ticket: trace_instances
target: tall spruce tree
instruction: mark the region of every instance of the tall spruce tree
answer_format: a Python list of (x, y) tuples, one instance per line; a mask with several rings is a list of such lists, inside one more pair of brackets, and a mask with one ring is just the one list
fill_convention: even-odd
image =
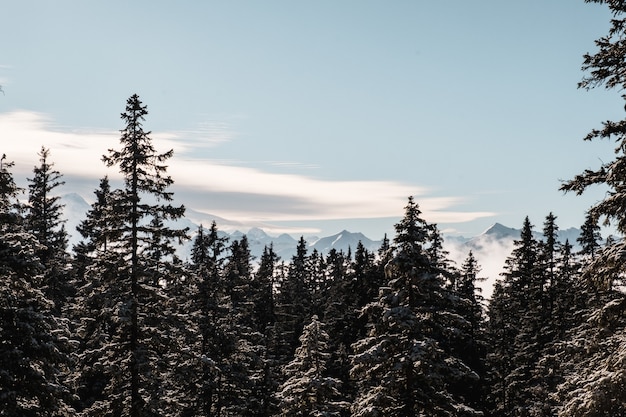
[(280, 369), (278, 352), (275, 347), (279, 344), (278, 340), (281, 336), (276, 331), (275, 296), (275, 285), (277, 269), (277, 265), (280, 259), (278, 255), (274, 252), (273, 245), (265, 246), (253, 283), (253, 297), (257, 327), (258, 331), (263, 334), (263, 339), (265, 343), (263, 353), (264, 351), (262, 380), (257, 382), (257, 390), (260, 401), (259, 414), (265, 416), (272, 415), (276, 401), (273, 401), (273, 397), (278, 387), (278, 376)]
[(0, 161), (0, 340), (0, 416), (42, 417), (47, 416), (72, 416), (74, 412), (69, 405), (68, 389), (62, 384), (69, 362), (67, 346), (68, 328), (52, 313), (53, 303), (41, 290), (44, 270), (40, 256), (45, 249), (38, 241), (37, 237), (26, 230), (22, 207), (17, 198), (21, 191), (15, 184), (10, 169), (13, 165), (3, 155)]
[[(167, 227), (158, 221), (176, 220), (184, 214), (184, 206), (172, 206), (173, 195), (168, 189), (174, 181), (166, 173), (168, 167), (164, 164), (172, 155), (172, 151), (157, 154), (148, 132), (143, 129), (143, 122), (148, 112), (136, 94), (127, 99), (125, 112), (120, 115), (126, 125), (121, 132), (121, 150), (111, 150), (102, 158), (107, 166), (118, 166), (125, 185), (111, 202), (115, 214), (113, 227), (117, 232), (115, 238), (107, 243), (110, 249), (107, 266), (91, 272), (92, 284), (82, 296), (82, 303), (88, 307), (96, 297), (104, 297), (105, 308), (99, 313), (113, 326), (102, 326), (91, 335), (108, 342), (96, 348), (81, 353), (85, 362), (95, 361), (106, 376), (105, 395), (91, 405), (87, 412), (95, 414), (103, 413), (107, 410), (115, 415), (135, 417), (165, 413), (169, 403), (176, 402), (167, 386), (169, 381), (164, 358), (172, 333), (166, 314), (171, 307), (162, 301), (167, 300), (157, 275), (164, 263), (172, 262), (173, 246), (166, 244), (159, 247), (164, 251), (157, 260), (145, 252), (154, 247), (155, 237), (161, 242), (182, 241), (186, 236), (186, 230)], [(96, 355), (100, 358), (89, 358)]]

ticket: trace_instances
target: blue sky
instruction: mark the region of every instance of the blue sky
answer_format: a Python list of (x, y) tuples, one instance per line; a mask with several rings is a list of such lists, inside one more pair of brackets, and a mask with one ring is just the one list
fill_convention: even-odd
[(447, 232), (473, 236), (497, 221), (518, 228), (527, 214), (539, 230), (547, 213), (554, 212), (561, 228), (581, 226), (586, 208), (603, 196), (602, 189), (581, 197), (559, 193), (560, 181), (613, 158), (613, 143), (587, 143), (581, 139), (604, 120), (623, 118), (621, 91), (577, 90), (583, 53), (595, 51), (593, 40), (608, 33), (610, 15), (604, 7), (571, 0), (484, 1), (374, 1), (370, 0), (272, 1), (25, 1), (5, 3), (0, 34), (0, 82), (6, 95), (0, 95), (1, 151), (16, 162), (16, 179), (29, 176), (41, 145), (51, 148), (51, 157), (67, 181), (64, 192), (77, 191), (89, 199), (102, 175), (116, 176), (99, 161), (108, 148), (117, 148), (126, 98), (137, 92), (150, 111), (144, 126), (151, 131), (159, 150), (175, 149), (170, 168), (178, 200), (186, 206), (250, 225), (265, 225), (270, 231), (329, 235), (346, 228), (377, 239), (392, 232), (409, 195), (414, 195), (426, 218)]

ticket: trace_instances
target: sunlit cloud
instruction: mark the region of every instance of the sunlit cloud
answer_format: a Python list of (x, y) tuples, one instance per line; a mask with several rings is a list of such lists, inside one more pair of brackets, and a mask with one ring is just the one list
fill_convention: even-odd
[[(187, 206), (216, 215), (248, 222), (372, 218), (402, 216), (408, 196), (414, 196), (428, 221), (440, 223), (459, 223), (495, 215), (488, 212), (465, 212), (452, 209), (465, 201), (459, 197), (432, 197), (428, 188), (394, 181), (347, 181), (323, 179), (299, 174), (269, 172), (230, 161), (205, 160), (191, 157), (199, 152), (198, 146), (207, 142), (207, 138), (213, 138), (215, 142), (231, 140), (234, 136), (229, 136), (230, 126), (210, 122), (203, 131), (171, 132), (152, 132), (155, 148), (165, 151), (174, 148), (175, 156), (169, 162), (168, 172), (175, 180), (177, 196), (181, 195)], [(97, 185), (97, 181), (106, 174), (113, 179), (120, 177), (115, 169), (105, 167), (101, 160), (103, 154), (119, 147), (119, 132), (61, 128), (44, 114), (27, 111), (0, 114), (0, 135), (5, 138), (1, 152), (7, 154), (8, 159), (16, 162), (15, 173), (20, 176), (32, 172), (32, 167), (38, 164), (37, 153), (43, 146), (51, 150), (51, 160), (68, 181), (70, 177), (93, 181), (93, 190)]]

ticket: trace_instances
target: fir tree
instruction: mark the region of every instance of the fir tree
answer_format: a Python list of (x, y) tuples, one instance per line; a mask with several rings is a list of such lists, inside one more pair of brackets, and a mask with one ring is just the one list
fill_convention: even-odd
[(189, 404), (186, 411), (190, 415), (203, 415), (207, 416), (218, 415), (222, 412), (223, 402), (221, 395), (222, 367), (220, 366), (226, 350), (231, 348), (230, 325), (222, 302), (225, 293), (224, 284), (224, 265), (226, 261), (226, 249), (227, 238), (221, 235), (214, 220), (208, 233), (201, 224), (193, 241), (190, 266), (192, 283), (184, 300), (185, 310), (192, 321), (189, 330), (189, 344), (192, 354), (191, 358), (183, 365), (188, 371), (180, 376), (189, 375), (179, 382), (183, 388)]
[(285, 355), (285, 359), (293, 354), (298, 344), (298, 339), (302, 331), (305, 322), (310, 319), (312, 310), (311, 277), (311, 272), (309, 268), (309, 259), (306, 241), (301, 236), (296, 249), (296, 253), (292, 258), (289, 264), (286, 277), (280, 283), (279, 301), (276, 313), (281, 335), (284, 340), (281, 350)]
[(257, 385), (258, 396), (260, 401), (259, 414), (266, 416), (272, 414), (274, 403), (273, 396), (278, 387), (278, 373), (279, 363), (275, 348), (277, 340), (280, 336), (276, 334), (275, 329), (276, 318), (275, 309), (275, 279), (277, 264), (280, 260), (279, 256), (275, 253), (272, 245), (265, 247), (253, 283), (254, 290), (252, 298), (254, 303), (257, 331), (263, 334), (264, 346), (263, 370), (262, 378)]

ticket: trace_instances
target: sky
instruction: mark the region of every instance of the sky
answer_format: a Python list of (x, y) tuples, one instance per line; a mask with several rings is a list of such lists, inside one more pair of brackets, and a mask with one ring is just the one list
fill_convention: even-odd
[(376, 240), (393, 231), (411, 194), (427, 219), (446, 233), (473, 237), (496, 222), (519, 228), (527, 215), (539, 231), (547, 214), (553, 212), (561, 229), (582, 225), (586, 209), (605, 195), (601, 188), (579, 197), (559, 192), (561, 182), (612, 159), (614, 143), (582, 141), (583, 136), (606, 120), (621, 120), (624, 110), (620, 91), (578, 89), (584, 52), (595, 52), (594, 40), (608, 33), (610, 14), (605, 7), (576, 0), (479, 1), (365, 0), (131, 1), (27, 0), (4, 3), (0, 39), (0, 151), (15, 162), (14, 175), (25, 186), (42, 146), (50, 149), (50, 158), (67, 182), (59, 192), (77, 192), (89, 200), (104, 174), (116, 181), (117, 172), (100, 161), (108, 149), (118, 149), (125, 101), (135, 92), (149, 109), (144, 124), (159, 151), (175, 150), (168, 167), (177, 201), (191, 209), (235, 221), (243, 231), (255, 225), (276, 233), (331, 235), (347, 228)]

